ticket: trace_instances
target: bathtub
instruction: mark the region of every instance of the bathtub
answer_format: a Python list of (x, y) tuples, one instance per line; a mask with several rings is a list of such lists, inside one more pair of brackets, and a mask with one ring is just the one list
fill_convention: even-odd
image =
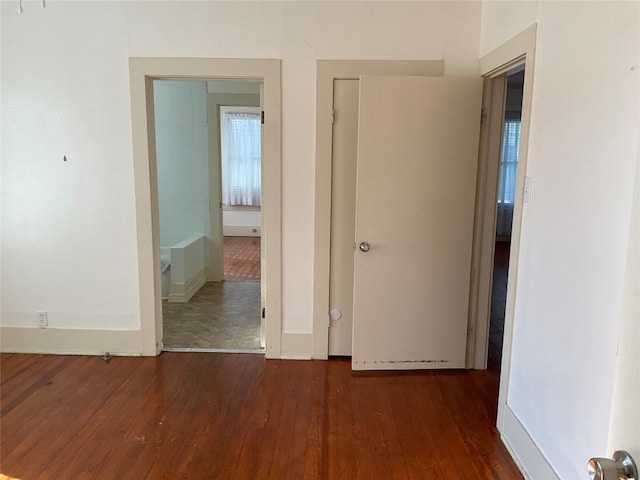
[(193, 296), (206, 282), (205, 271), (205, 253), (206, 237), (202, 234), (194, 234), (170, 247), (160, 247), (163, 288), (162, 296), (172, 303), (187, 303)]

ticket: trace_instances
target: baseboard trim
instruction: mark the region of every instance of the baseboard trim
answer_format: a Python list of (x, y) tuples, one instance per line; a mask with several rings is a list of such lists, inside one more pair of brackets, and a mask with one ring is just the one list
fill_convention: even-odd
[(508, 405), (505, 405), (500, 408), (498, 426), (501, 436), (503, 442), (524, 476), (527, 480), (560, 480), (560, 478), (554, 470), (520, 421)]
[(87, 355), (103, 355), (106, 351), (111, 355), (124, 356), (138, 356), (142, 355), (141, 334), (140, 330), (95, 330), (50, 328), (10, 327), (0, 327), (0, 352), (7, 353), (56, 354)]
[(206, 281), (205, 270), (203, 268), (199, 271), (184, 284), (171, 284), (168, 301), (171, 303), (187, 303), (200, 288), (205, 285)]
[(223, 228), (223, 236), (235, 236), (258, 237), (261, 235), (261, 226), (225, 225)]
[(307, 360), (312, 359), (313, 347), (313, 334), (287, 333), (283, 333), (281, 336), (281, 351), (280, 358), (284, 359)]

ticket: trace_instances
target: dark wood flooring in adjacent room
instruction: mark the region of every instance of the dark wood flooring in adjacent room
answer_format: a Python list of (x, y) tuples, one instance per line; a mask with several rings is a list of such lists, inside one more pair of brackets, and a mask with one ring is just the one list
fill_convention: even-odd
[(266, 360), (263, 355), (210, 353), (170, 353), (151, 358), (116, 357), (106, 362), (99, 357), (2, 354), (0, 358), (1, 472), (24, 480), (141, 479), (310, 480), (418, 479), (513, 480), (522, 478), (500, 440), (495, 425), (498, 378), (492, 371), (431, 371), (372, 373), (352, 373), (348, 360), (308, 361)]
[(506, 298), (508, 274), (510, 246), (510, 242), (496, 242), (495, 246), (494, 265), (492, 287), (489, 340), (488, 357), (488, 367), (490, 370), (499, 371), (502, 357), (502, 353), (504, 329)]

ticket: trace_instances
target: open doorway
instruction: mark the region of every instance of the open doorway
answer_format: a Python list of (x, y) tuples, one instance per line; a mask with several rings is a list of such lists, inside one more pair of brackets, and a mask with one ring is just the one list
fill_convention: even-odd
[[(219, 122), (221, 169), (223, 244), (223, 278), (225, 282), (252, 282), (259, 281), (261, 276), (261, 184), (261, 149), (259, 91), (254, 94), (210, 94), (210, 105), (215, 109), (210, 111), (210, 115), (217, 115)], [(229, 89), (233, 91), (233, 84)]]
[[(261, 145), (260, 82), (221, 80), (154, 80), (154, 103), (161, 267), (162, 273), (162, 309), (164, 350), (264, 352), (264, 341), (261, 320), (261, 264), (260, 234), (262, 221), (261, 204), (261, 176), (262, 164)], [(226, 240), (233, 238), (226, 229), (238, 234), (237, 220), (234, 228), (227, 226), (225, 209), (249, 208), (253, 216), (248, 228), (255, 236), (248, 245)]]
[(265, 354), (266, 358), (280, 358), (282, 338), (281, 204), (281, 61), (272, 59), (223, 59), (189, 58), (138, 57), (129, 59), (130, 75), (134, 177), (136, 196), (137, 264), (140, 307), (140, 354), (147, 356), (158, 355), (163, 349), (163, 332), (159, 219), (155, 127), (153, 104), (153, 81), (160, 79), (232, 79), (257, 82), (261, 85), (261, 98), (263, 114), (262, 129), (262, 216), (261, 247), (262, 251), (261, 294), (261, 328), (263, 332)]
[(506, 73), (506, 90), (504, 105), (498, 173), (498, 190), (496, 208), (493, 273), (492, 278), (489, 341), (487, 365), (489, 370), (499, 371), (502, 357), (509, 263), (516, 185), (521, 133), (523, 88), (524, 82), (524, 64)]

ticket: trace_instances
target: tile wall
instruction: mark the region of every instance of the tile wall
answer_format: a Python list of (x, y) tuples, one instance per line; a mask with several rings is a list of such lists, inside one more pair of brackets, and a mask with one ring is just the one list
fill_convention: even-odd
[(154, 85), (154, 93), (160, 226), (160, 247), (169, 247), (198, 232), (210, 237), (207, 111), (207, 91), (206, 82), (155, 80)]

